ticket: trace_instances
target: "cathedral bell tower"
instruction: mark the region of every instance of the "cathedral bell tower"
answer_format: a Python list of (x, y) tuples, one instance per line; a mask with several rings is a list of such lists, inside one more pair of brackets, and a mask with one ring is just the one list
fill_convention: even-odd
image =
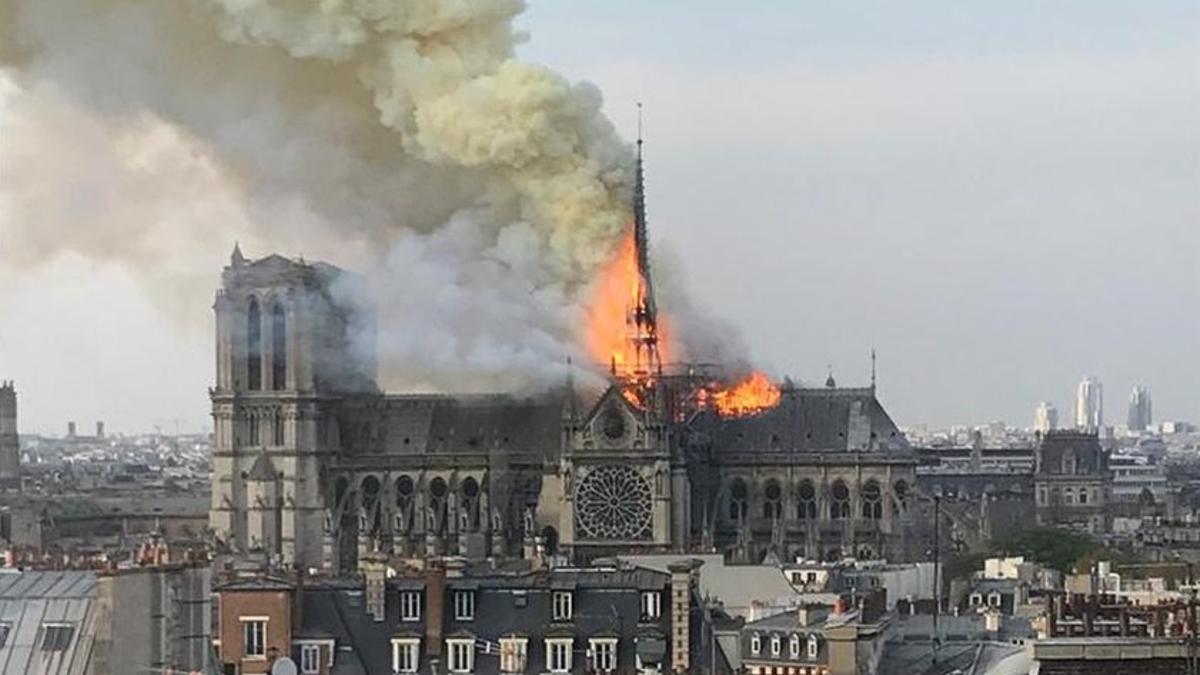
[(339, 297), (345, 273), (332, 266), (273, 256), (248, 261), (236, 246), (213, 305), (216, 317), (216, 384), (210, 391), (214, 429), (212, 502), (209, 522), (217, 537), (234, 552), (262, 551), (280, 565), (321, 566), (325, 503), (322, 469), (339, 446), (334, 414), (338, 400), (348, 392), (373, 390), (373, 361), (359, 345), (370, 345), (370, 323)]

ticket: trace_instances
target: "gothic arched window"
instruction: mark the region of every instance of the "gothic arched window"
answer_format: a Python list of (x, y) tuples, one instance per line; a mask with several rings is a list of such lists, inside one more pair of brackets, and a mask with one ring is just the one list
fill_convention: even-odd
[(817, 515), (816, 492), (812, 481), (805, 480), (800, 483), (797, 489), (797, 518), (801, 520), (811, 520), (816, 519)]
[(746, 517), (747, 511), (747, 504), (748, 490), (745, 482), (740, 479), (735, 479), (731, 485), (729, 496), (729, 516), (731, 521), (737, 522), (742, 520)]
[(469, 528), (474, 529), (478, 523), (478, 510), (480, 487), (477, 481), (472, 477), (467, 477), (463, 482), (460, 489), (461, 496), (462, 512), (466, 514)]
[(275, 304), (271, 311), (272, 337), (272, 390), (283, 390), (287, 388), (287, 323), (284, 308), (279, 304)]
[(903, 480), (899, 480), (893, 486), (896, 502), (894, 505), (894, 514), (899, 515), (900, 512), (907, 509), (907, 500), (909, 492), (908, 484)]
[(843, 481), (839, 480), (833, 484), (831, 489), (830, 518), (834, 520), (845, 519), (850, 517), (850, 496), (849, 489)]
[(778, 482), (773, 480), (768, 482), (764, 490), (763, 515), (765, 519), (773, 519), (782, 518), (782, 491)]
[(362, 496), (361, 505), (364, 522), (368, 531), (377, 531), (380, 526), (380, 499), (381, 485), (379, 479), (374, 476), (369, 476), (362, 481)]
[(260, 390), (262, 386), (262, 328), (260, 308), (256, 299), (251, 298), (247, 314), (247, 356), (246, 360), (247, 374), (247, 389), (252, 390)]
[(879, 483), (872, 479), (863, 485), (861, 495), (861, 514), (864, 519), (874, 520), (878, 520), (882, 518), (882, 495)]

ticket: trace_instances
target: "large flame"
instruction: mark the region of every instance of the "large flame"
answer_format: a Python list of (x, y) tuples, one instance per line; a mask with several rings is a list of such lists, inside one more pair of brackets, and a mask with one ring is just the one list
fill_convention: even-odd
[[(655, 330), (658, 363), (668, 362), (672, 354), (667, 321), (660, 313), (653, 326), (638, 322), (637, 309), (647, 307), (646, 286), (639, 270), (634, 236), (631, 230), (623, 239), (611, 259), (601, 270), (587, 313), (587, 324), (584, 338), (589, 355), (596, 361), (612, 368), (612, 374), (628, 382), (623, 393), (632, 404), (641, 405), (642, 395), (658, 376), (654, 363), (647, 362), (646, 343), (646, 330)], [(763, 373), (756, 370), (739, 382), (729, 385), (714, 383), (702, 386), (694, 393), (699, 407), (713, 409), (723, 416), (734, 417), (752, 415), (777, 405), (781, 397), (781, 389)]]
[[(637, 263), (637, 254), (633, 232), (631, 230), (622, 240), (611, 260), (601, 270), (588, 311), (588, 323), (585, 335), (585, 340), (589, 355), (597, 362), (612, 367), (617, 374), (647, 367), (651, 364), (644, 363), (645, 353), (639, 354), (639, 331), (646, 328), (635, 325), (634, 314), (638, 307), (645, 305), (645, 287)], [(656, 329), (658, 360), (663, 363), (669, 359), (670, 344), (666, 320), (657, 316)]]
[(712, 405), (722, 416), (741, 416), (750, 415), (778, 405), (781, 398), (781, 389), (760, 371), (755, 371), (743, 380), (727, 388), (717, 389), (712, 393)]

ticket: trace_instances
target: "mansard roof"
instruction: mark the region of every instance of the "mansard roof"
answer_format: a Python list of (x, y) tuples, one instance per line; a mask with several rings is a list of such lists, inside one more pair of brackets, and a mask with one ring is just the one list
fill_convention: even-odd
[(877, 399), (873, 388), (795, 388), (783, 390), (779, 405), (754, 415), (742, 417), (720, 417), (710, 414), (701, 415), (696, 421), (697, 428), (708, 431), (718, 451), (741, 452), (747, 451), (832, 452), (846, 451), (910, 453), (910, 447), (906, 439)]

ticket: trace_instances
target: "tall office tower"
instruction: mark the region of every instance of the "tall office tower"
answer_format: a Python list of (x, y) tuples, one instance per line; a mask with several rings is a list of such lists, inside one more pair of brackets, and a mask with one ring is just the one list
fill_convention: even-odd
[(1142, 386), (1135, 386), (1130, 394), (1127, 422), (1129, 430), (1136, 431), (1144, 431), (1152, 425), (1152, 407), (1151, 398), (1147, 389)]
[(12, 382), (0, 382), (0, 488), (20, 488), (20, 456), (17, 417), (17, 398), (15, 389)]
[(1034, 430), (1043, 433), (1057, 429), (1058, 425), (1058, 412), (1055, 406), (1051, 402), (1043, 401), (1037, 405), (1035, 411)]
[(1090, 377), (1085, 377), (1078, 386), (1075, 407), (1075, 426), (1080, 429), (1091, 430), (1099, 430), (1103, 425), (1103, 405), (1102, 384), (1097, 380)]

